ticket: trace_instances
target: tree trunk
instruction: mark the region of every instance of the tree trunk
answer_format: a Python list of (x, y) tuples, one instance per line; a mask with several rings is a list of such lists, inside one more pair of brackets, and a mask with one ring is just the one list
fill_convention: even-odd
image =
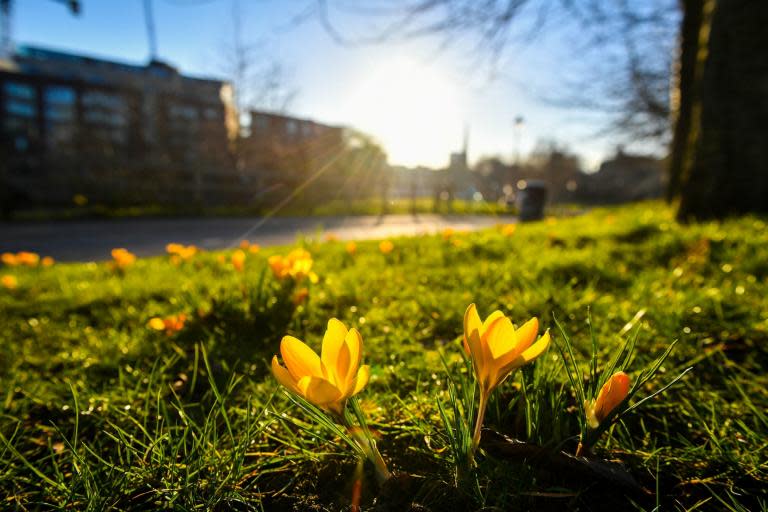
[(667, 194), (667, 200), (673, 200), (679, 196), (686, 163), (690, 157), (688, 140), (691, 135), (691, 125), (693, 108), (697, 97), (695, 90), (698, 61), (697, 57), (704, 18), (704, 8), (705, 0), (681, 0), (683, 15), (679, 44), (680, 51), (676, 63), (673, 88), (670, 99), (674, 130), (669, 165), (669, 182)]
[(705, 0), (704, 19), (700, 33), (698, 53), (701, 73), (697, 73), (686, 152), (683, 157), (679, 216), (680, 220), (718, 218), (736, 214), (768, 212), (768, 28), (768, 0)]

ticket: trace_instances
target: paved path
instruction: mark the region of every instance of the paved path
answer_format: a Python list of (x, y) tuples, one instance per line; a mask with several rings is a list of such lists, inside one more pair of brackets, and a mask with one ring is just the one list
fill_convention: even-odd
[(0, 223), (0, 252), (26, 250), (52, 256), (60, 261), (95, 261), (109, 259), (111, 248), (124, 247), (141, 256), (159, 255), (165, 252), (165, 245), (170, 242), (196, 245), (206, 249), (220, 249), (236, 246), (243, 238), (264, 246), (294, 243), (298, 234), (313, 235), (321, 230), (327, 233), (333, 233), (341, 239), (370, 239), (431, 233), (450, 227), (456, 230), (473, 230), (491, 226), (500, 222), (516, 222), (512, 216), (474, 216), (420, 214), (405, 215), (332, 217), (220, 218), (199, 218), (121, 219), (73, 221)]

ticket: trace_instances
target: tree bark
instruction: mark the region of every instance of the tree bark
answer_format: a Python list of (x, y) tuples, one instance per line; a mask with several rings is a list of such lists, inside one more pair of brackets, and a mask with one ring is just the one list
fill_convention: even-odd
[(768, 212), (768, 28), (768, 0), (704, 0), (704, 17), (698, 41), (697, 62), (693, 97), (682, 167), (678, 217), (682, 220), (718, 218), (739, 214)]
[(680, 0), (683, 16), (679, 38), (679, 54), (676, 60), (673, 81), (673, 89), (670, 96), (670, 104), (674, 129), (669, 162), (669, 181), (667, 195), (669, 201), (679, 197), (684, 171), (685, 163), (690, 156), (688, 150), (689, 146), (688, 141), (691, 134), (691, 125), (693, 108), (696, 96), (695, 91), (696, 80), (697, 58), (700, 37), (704, 20), (704, 6), (705, 0)]

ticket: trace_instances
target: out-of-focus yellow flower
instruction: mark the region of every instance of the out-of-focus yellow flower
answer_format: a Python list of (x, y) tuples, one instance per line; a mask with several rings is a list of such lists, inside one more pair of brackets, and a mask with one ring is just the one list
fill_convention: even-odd
[(360, 364), (363, 348), (362, 338), (355, 328), (348, 330), (341, 321), (334, 318), (329, 321), (322, 343), (321, 355), (319, 356), (303, 342), (292, 336), (284, 336), (281, 342), (280, 350), (285, 367), (281, 366), (276, 355), (272, 360), (272, 371), (277, 381), (293, 393), (324, 409), (342, 416), (347, 399), (359, 393), (368, 383), (370, 372), (369, 366)]
[(165, 318), (155, 317), (150, 319), (147, 325), (151, 329), (159, 331), (164, 331), (166, 335), (171, 335), (183, 329), (187, 316), (183, 314), (173, 315)]
[(37, 253), (24, 251), (22, 251), (18, 253), (17, 252), (16, 257), (18, 264), (27, 266), (34, 267), (38, 265), (40, 261), (40, 257)]
[(503, 236), (512, 236), (516, 232), (517, 226), (516, 224), (504, 224), (506, 225), (502, 225), (500, 230)]
[(194, 245), (187, 246), (176, 243), (170, 243), (166, 245), (166, 251), (171, 257), (172, 264), (178, 265), (183, 261), (187, 261), (193, 258), (198, 251), (198, 248)]
[(557, 218), (552, 216), (550, 216), (546, 218), (546, 224), (550, 226), (553, 226), (557, 224)]
[[(25, 251), (22, 251), (15, 254), (13, 253), (3, 253), (0, 257), (0, 261), (7, 266), (17, 266), (22, 265), (32, 267), (38, 266), (41, 262), (41, 258), (37, 253)], [(42, 261), (43, 266), (49, 266), (53, 264), (53, 258), (49, 257), (45, 257)]]
[(149, 320), (148, 324), (147, 324), (149, 328), (156, 330), (161, 331), (165, 329), (165, 324), (162, 318), (158, 317), (154, 317)]
[(449, 227), (445, 228), (442, 232), (442, 238), (447, 241), (448, 241), (452, 238), (455, 233), (454, 229)]
[(305, 302), (309, 295), (309, 291), (307, 287), (302, 287), (293, 294), (292, 299), (293, 304), (297, 306)]
[(457, 248), (459, 248), (465, 245), (465, 243), (462, 239), (458, 238), (454, 238), (450, 240), (451, 245)]
[(394, 249), (394, 243), (389, 240), (385, 240), (379, 243), (379, 250), (384, 254), (390, 254)]
[(120, 269), (124, 269), (134, 264), (136, 260), (136, 256), (124, 248), (116, 248), (111, 251), (111, 255), (113, 259), (113, 263), (116, 268)]
[(1, 277), (0, 281), (5, 289), (12, 290), (18, 288), (18, 281), (15, 276), (6, 274)]
[(282, 280), (288, 277), (288, 273), (289, 267), (287, 262), (285, 258), (281, 255), (273, 255), (268, 258), (268, 264), (273, 274), (277, 279)]
[(325, 236), (325, 240), (328, 242), (336, 242), (339, 240), (338, 236), (334, 233), (327, 233)]
[(298, 282), (302, 281), (304, 278), (309, 277), (311, 282), (317, 282), (317, 275), (311, 271), (313, 264), (313, 260), (310, 253), (304, 249), (299, 248), (292, 251), (286, 256), (278, 255), (274, 255), (268, 258), (268, 264), (274, 275), (277, 279), (282, 280), (289, 277)]
[(234, 268), (239, 272), (243, 272), (246, 258), (246, 253), (242, 250), (236, 250), (231, 257), (231, 262)]
[(9, 266), (17, 266), (19, 263), (16, 254), (12, 253), (3, 253), (0, 257), (0, 259), (4, 265)]
[(53, 266), (55, 263), (55, 259), (49, 256), (46, 256), (42, 258), (41, 263), (43, 267), (49, 267)]
[(346, 252), (350, 255), (355, 255), (357, 251), (357, 245), (355, 241), (350, 241), (346, 244), (345, 248)]
[(78, 206), (84, 206), (88, 203), (88, 199), (85, 195), (81, 194), (75, 194), (73, 197), (73, 202)]
[(627, 396), (630, 390), (631, 381), (628, 375), (621, 370), (612, 375), (605, 383), (602, 387), (596, 399), (592, 400), (586, 399), (584, 405), (588, 423), (592, 429), (596, 429), (608, 416)]
[(247, 240), (242, 240), (239, 245), (240, 249), (244, 251), (248, 251), (253, 254), (260, 252), (260, 248), (259, 244), (253, 243)]
[(473, 367), (481, 389), (481, 393), (487, 396), (509, 375), (518, 368), (538, 358), (549, 347), (550, 339), (548, 331), (537, 340), (538, 332), (538, 321), (535, 317), (516, 329), (509, 318), (500, 311), (495, 311), (482, 322), (478, 314), (475, 305), (471, 304), (466, 311), (464, 319), (464, 343), (471, 356)]

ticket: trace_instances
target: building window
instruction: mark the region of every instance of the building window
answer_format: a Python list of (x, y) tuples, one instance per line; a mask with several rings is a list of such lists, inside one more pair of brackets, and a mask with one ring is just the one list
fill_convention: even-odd
[(198, 157), (198, 151), (200, 143), (199, 124), (199, 109), (194, 105), (175, 103), (168, 106), (168, 116), (169, 120), (168, 129), (168, 141), (175, 158), (189, 161)]
[(32, 85), (19, 82), (7, 82), (2, 85), (5, 98), (3, 121), (3, 127), (8, 140), (12, 142), (13, 152), (24, 153), (30, 150), (38, 138), (39, 134), (37, 122), (37, 89)]
[(219, 110), (211, 107), (207, 107), (204, 111), (204, 116), (207, 121), (218, 121), (222, 118)]
[(196, 107), (189, 105), (185, 105), (175, 104), (170, 106), (169, 112), (171, 119), (175, 121), (189, 121), (198, 119), (198, 111)]
[(4, 90), (6, 97), (34, 102), (36, 99), (36, 92), (34, 86), (27, 84), (16, 82), (6, 82), (4, 85)]
[(294, 136), (297, 134), (298, 130), (298, 123), (294, 120), (288, 120), (285, 125), (285, 131), (288, 136)]
[(8, 99), (6, 102), (6, 111), (9, 115), (14, 116), (28, 118), (34, 118), (36, 114), (36, 104), (25, 102), (12, 99)]
[(269, 118), (262, 116), (253, 116), (253, 123), (254, 129), (258, 131), (263, 132), (267, 131), (269, 127)]
[(46, 143), (49, 149), (56, 150), (71, 150), (74, 138), (76, 123), (76, 94), (73, 88), (64, 86), (50, 86), (45, 88), (43, 96), (44, 104), (44, 115), (46, 131)]
[(125, 144), (128, 138), (129, 118), (129, 106), (125, 97), (118, 93), (104, 91), (92, 90), (83, 93), (81, 99), (83, 110), (83, 120), (89, 131), (89, 136), (94, 137), (96, 142), (118, 144)]

